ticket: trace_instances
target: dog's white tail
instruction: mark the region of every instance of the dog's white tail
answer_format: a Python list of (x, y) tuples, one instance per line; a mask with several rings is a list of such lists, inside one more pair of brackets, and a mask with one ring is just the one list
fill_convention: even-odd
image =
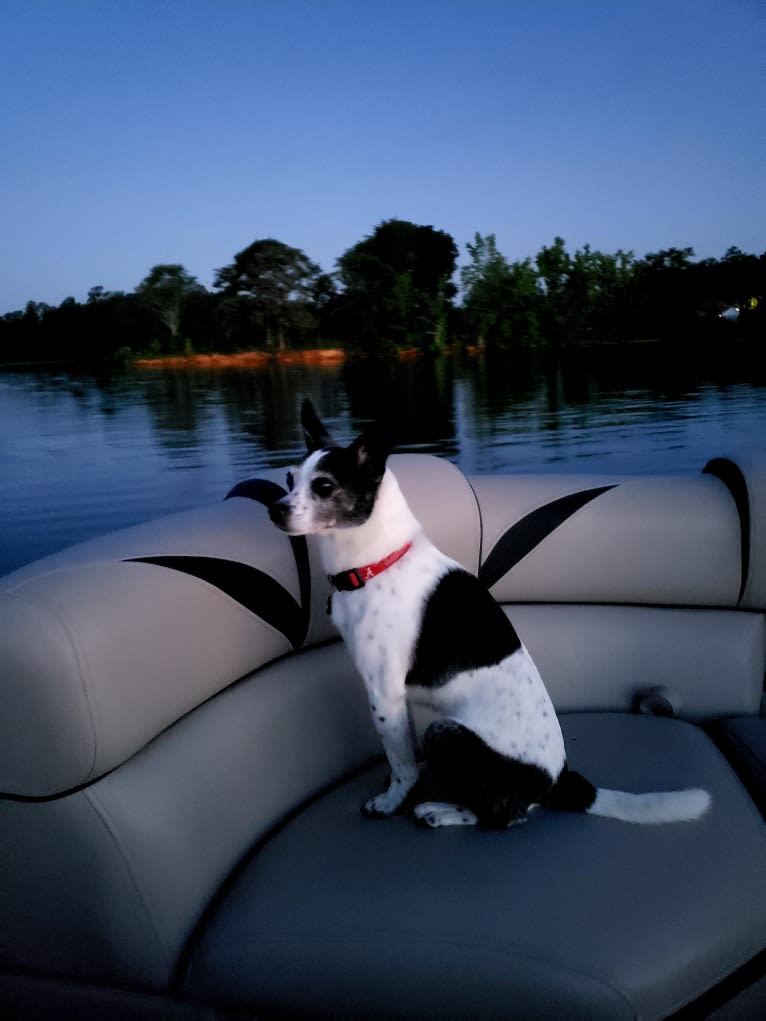
[(711, 797), (707, 791), (695, 788), (673, 791), (642, 793), (631, 793), (623, 791), (597, 788), (580, 774), (565, 766), (555, 785), (542, 802), (546, 807), (571, 811), (582, 812), (632, 823), (647, 824), (656, 824), (693, 821), (702, 817), (711, 805)]
[(593, 802), (585, 811), (590, 814), (638, 824), (656, 824), (691, 821), (698, 819), (706, 813), (711, 803), (711, 797), (707, 791), (697, 788), (691, 788), (677, 791), (634, 794), (628, 792), (598, 788)]

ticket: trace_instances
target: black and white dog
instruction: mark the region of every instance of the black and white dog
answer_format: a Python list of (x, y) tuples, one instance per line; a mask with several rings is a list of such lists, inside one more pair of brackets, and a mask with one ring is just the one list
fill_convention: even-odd
[(391, 768), (390, 786), (363, 806), (369, 816), (388, 816), (402, 807), (420, 775), (409, 724), (407, 699), (435, 708), (440, 716), (424, 733), (421, 754), (445, 801), (426, 801), (413, 807), (415, 817), (431, 826), (474, 825), (502, 828), (524, 821), (531, 806), (540, 805), (643, 823), (695, 820), (708, 809), (709, 793), (699, 789), (641, 794), (599, 789), (567, 767), (563, 737), (555, 711), (540, 675), (507, 616), (475, 576), (438, 550), (424, 534), (386, 463), (390, 448), (373, 429), (344, 448), (334, 442), (308, 400), (304, 402), (301, 419), (309, 453), (301, 465), (288, 473), (288, 494), (270, 507), (270, 517), (279, 528), (292, 535), (318, 535), (323, 563), (336, 589), (331, 599), (331, 617), (345, 640), (366, 686), (372, 715)]

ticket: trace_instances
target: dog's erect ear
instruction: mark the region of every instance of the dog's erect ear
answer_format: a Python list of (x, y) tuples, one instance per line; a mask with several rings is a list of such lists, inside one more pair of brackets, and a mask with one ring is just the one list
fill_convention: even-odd
[(334, 446), (334, 441), (319, 418), (310, 400), (306, 398), (303, 402), (301, 410), (301, 421), (306, 443), (309, 453)]
[(393, 448), (392, 438), (386, 428), (377, 422), (367, 429), (350, 445), (349, 450), (354, 454), (358, 467), (367, 466), (374, 477), (381, 477), (384, 473), (387, 459)]

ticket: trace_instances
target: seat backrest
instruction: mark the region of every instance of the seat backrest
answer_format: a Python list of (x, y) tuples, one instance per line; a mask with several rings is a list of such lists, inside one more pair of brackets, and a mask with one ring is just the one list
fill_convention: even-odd
[(743, 470), (730, 459), (716, 459), (700, 474), (680, 477), (504, 476), (471, 479), (482, 517), (482, 561), (479, 575), (507, 610), (537, 663), (559, 710), (630, 710), (651, 687), (667, 687), (678, 714), (690, 719), (758, 712), (763, 688), (766, 537), (766, 472), (753, 463)]
[[(362, 692), (343, 647), (336, 642), (316, 648), (336, 636), (325, 610), (329, 586), (312, 543), (280, 534), (268, 520), (265, 505), (276, 493), (273, 478), (248, 485), (217, 505), (172, 516), (79, 545), (0, 579), (0, 902), (4, 907), (0, 968), (165, 988), (196, 922), (239, 859), (287, 814), (322, 789), (381, 753)], [(391, 460), (418, 513), (443, 547), (475, 571), (479, 562), (480, 528), (475, 496), (462, 474), (450, 463), (431, 457), (404, 457)]]

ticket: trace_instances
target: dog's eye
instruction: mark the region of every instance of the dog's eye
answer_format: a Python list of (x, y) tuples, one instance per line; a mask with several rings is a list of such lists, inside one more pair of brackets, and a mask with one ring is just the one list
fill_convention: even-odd
[(291, 491), (294, 489), (295, 481), (293, 473), (289, 470), (286, 475), (286, 482), (288, 490)]
[(326, 499), (333, 493), (335, 486), (333, 482), (327, 478), (321, 477), (313, 480), (311, 484), (311, 489), (314, 494), (322, 499)]

